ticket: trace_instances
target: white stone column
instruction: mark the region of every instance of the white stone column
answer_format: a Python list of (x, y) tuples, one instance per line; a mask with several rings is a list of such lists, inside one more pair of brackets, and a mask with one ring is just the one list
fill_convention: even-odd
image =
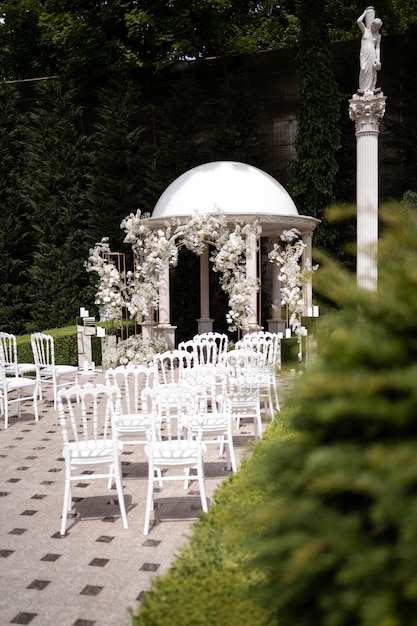
[(169, 263), (167, 262), (164, 269), (164, 273), (162, 277), (160, 290), (159, 293), (159, 313), (158, 336), (173, 348), (175, 345), (175, 331), (176, 327), (170, 325), (170, 286), (169, 267)]
[[(257, 275), (257, 243), (255, 234), (249, 234), (246, 244), (246, 274), (248, 279), (253, 282), (254, 285), (258, 286)], [(253, 312), (249, 317), (248, 322), (250, 331), (258, 330), (260, 327), (258, 321), (257, 307), (258, 299), (258, 289), (257, 287), (252, 290), (250, 304)]]
[[(303, 257), (303, 267), (312, 267), (312, 232), (302, 232), (302, 240), (306, 247), (305, 246)], [(304, 315), (308, 314), (307, 313), (308, 309), (312, 307), (312, 272), (308, 276), (307, 281), (304, 287)]]
[[(281, 283), (279, 279), (280, 267), (276, 261), (273, 261), (272, 266), (272, 278), (271, 276), (272, 283), (271, 287), (272, 307), (272, 317), (267, 320), (268, 326), (268, 330), (271, 332), (285, 332), (285, 321), (281, 316)], [(279, 244), (279, 237), (268, 239), (271, 245), (270, 249), (272, 249), (274, 243)]]
[(197, 320), (198, 324), (198, 334), (213, 331), (213, 319), (210, 318), (210, 310), (209, 301), (210, 297), (209, 286), (209, 249), (207, 244), (200, 258), (200, 318)]
[(377, 285), (378, 215), (379, 192), (378, 177), (378, 141), (380, 121), (385, 113), (385, 104), (386, 98), (380, 90), (373, 92), (357, 92), (349, 102), (349, 117), (354, 121), (357, 141), (357, 274), (357, 286), (372, 290), (376, 289)]

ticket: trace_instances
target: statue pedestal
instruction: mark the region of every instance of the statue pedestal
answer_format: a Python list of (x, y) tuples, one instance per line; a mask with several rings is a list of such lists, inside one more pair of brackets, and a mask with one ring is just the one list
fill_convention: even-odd
[(378, 205), (379, 201), (378, 180), (378, 141), (380, 121), (385, 113), (385, 103), (386, 99), (381, 90), (377, 89), (373, 92), (359, 92), (353, 95), (349, 102), (349, 116), (355, 123), (355, 132), (357, 140), (357, 277), (358, 286), (372, 290), (377, 288), (377, 255), (378, 233)]

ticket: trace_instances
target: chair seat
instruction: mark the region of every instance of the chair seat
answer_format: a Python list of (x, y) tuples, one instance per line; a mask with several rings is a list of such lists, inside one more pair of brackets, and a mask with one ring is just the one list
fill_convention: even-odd
[(117, 428), (120, 433), (146, 433), (147, 423), (147, 418), (143, 415), (123, 415), (119, 418)]
[(54, 366), (44, 366), (40, 368), (40, 372), (41, 374), (45, 374), (52, 375), (54, 368), (57, 375), (58, 376), (62, 376), (66, 374), (71, 374), (79, 369), (75, 366), (65, 365), (56, 365)]
[(34, 386), (37, 380), (27, 378), (19, 377), (13, 376), (15, 377), (7, 377), (6, 380), (7, 390), (10, 391)]
[[(36, 371), (36, 365), (31, 363), (18, 363), (17, 366), (18, 371), (19, 375), (23, 375), (29, 373), (35, 373)], [(5, 370), (6, 374), (15, 374), (16, 370), (16, 365), (12, 364), (5, 366)]]
[[(114, 463), (114, 448), (116, 441), (111, 439), (104, 441), (88, 441), (79, 443), (73, 442), (68, 443), (63, 450), (64, 457), (68, 451), (70, 455), (71, 464), (88, 464), (97, 464)], [(120, 453), (123, 448), (122, 442), (118, 441), (117, 446)]]
[[(171, 466), (180, 466), (184, 464), (189, 464), (194, 461), (197, 463), (200, 454), (204, 455), (207, 450), (206, 446), (197, 441), (195, 442), (184, 440), (179, 440), (177, 441), (164, 441), (152, 444), (152, 452), (154, 465), (158, 465), (162, 463), (164, 467)], [(145, 453), (148, 454), (148, 445), (145, 448)]]

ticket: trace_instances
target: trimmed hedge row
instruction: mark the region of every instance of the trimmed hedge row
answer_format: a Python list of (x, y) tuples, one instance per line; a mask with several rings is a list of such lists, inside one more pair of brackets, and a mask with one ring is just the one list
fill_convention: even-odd
[[(254, 555), (248, 542), (242, 550), (241, 529), (249, 512), (253, 512), (253, 507), (264, 506), (269, 499), (269, 490), (262, 487), (262, 458), (272, 441), (283, 440), (290, 436), (287, 427), (288, 413), (284, 407), (277, 418), (267, 428), (263, 437), (253, 445), (253, 453), (244, 459), (237, 473), (225, 480), (216, 492), (208, 514), (203, 514), (200, 520), (194, 524), (189, 544), (181, 550), (178, 557), (166, 575), (153, 580), (151, 591), (144, 596), (137, 614), (132, 616), (132, 626), (217, 626), (224, 624), (231, 626), (273, 626), (277, 624), (274, 607), (265, 608), (255, 599), (253, 591), (264, 577), (262, 571), (251, 564)], [(254, 526), (253, 533), (255, 537), (259, 530)], [(255, 481), (254, 472), (259, 473)]]

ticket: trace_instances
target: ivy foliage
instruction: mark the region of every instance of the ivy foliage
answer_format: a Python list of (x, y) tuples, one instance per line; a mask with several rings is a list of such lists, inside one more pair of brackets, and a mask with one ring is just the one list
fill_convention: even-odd
[[(297, 132), (295, 144), (297, 157), (290, 165), (289, 170), (292, 178), (290, 184), (293, 197), (301, 214), (310, 215), (322, 220), (325, 208), (334, 201), (334, 186), (338, 170), (337, 153), (340, 148), (340, 95), (332, 67), (332, 57), (327, 23), (325, 15), (326, 0), (299, 0), (296, 5), (300, 23), (299, 49), (297, 57), (300, 89), (300, 103), (297, 119)], [(318, 246), (322, 245), (324, 240), (329, 238), (323, 235), (323, 225), (317, 229), (315, 239)]]

